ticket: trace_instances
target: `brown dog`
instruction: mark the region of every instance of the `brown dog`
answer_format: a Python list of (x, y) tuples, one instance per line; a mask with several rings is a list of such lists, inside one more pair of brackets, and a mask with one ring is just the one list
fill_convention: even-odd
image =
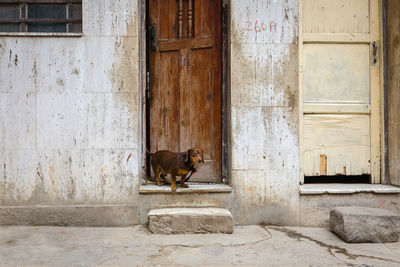
[(176, 176), (180, 176), (180, 183), (181, 187), (185, 188), (189, 187), (185, 183), (188, 179), (186, 177), (190, 171), (193, 174), (196, 170), (195, 168), (199, 162), (204, 163), (203, 154), (203, 150), (195, 148), (191, 148), (185, 152), (177, 153), (166, 150), (161, 150), (154, 153), (147, 151), (151, 157), (151, 163), (155, 176), (155, 180), (160, 187), (162, 184), (158, 176), (160, 175), (165, 180), (167, 173), (171, 173), (171, 188), (173, 192), (177, 189), (176, 182)]

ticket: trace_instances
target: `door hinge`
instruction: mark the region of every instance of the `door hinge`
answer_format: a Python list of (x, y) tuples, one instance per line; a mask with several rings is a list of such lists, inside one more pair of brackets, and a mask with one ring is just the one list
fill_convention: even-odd
[(148, 70), (146, 73), (146, 99), (149, 100), (150, 98), (150, 73)]
[(150, 46), (153, 51), (156, 50), (157, 50), (157, 41), (158, 43), (157, 34), (157, 26), (155, 25), (151, 25), (150, 28), (151, 44)]
[(372, 43), (372, 63), (375, 64), (377, 63), (377, 56), (378, 46), (376, 42), (374, 40)]

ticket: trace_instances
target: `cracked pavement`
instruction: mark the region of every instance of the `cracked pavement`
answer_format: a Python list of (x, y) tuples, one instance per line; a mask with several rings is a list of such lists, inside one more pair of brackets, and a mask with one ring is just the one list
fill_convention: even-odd
[(7, 226), (0, 228), (0, 266), (91, 266), (95, 265), (132, 266), (400, 266), (400, 242), (380, 244), (348, 244), (327, 229), (303, 227), (251, 226), (236, 226), (233, 234), (165, 235), (153, 235), (143, 226), (138, 226), (123, 228), (56, 227)]

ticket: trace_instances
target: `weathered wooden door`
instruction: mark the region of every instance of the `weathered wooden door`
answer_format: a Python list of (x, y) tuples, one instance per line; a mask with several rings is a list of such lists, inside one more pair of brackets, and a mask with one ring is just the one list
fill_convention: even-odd
[(303, 111), (302, 124), (302, 169), (305, 176), (316, 176), (355, 175), (370, 174), (373, 182), (380, 182), (380, 49), (381, 43), (379, 35), (379, 0), (301, 0), (301, 32), (300, 36), (301, 54), (300, 70), (302, 90), (302, 107)]
[(205, 163), (191, 179), (191, 181), (217, 182), (221, 181), (221, 18), (221, 2), (214, 0), (149, 0), (148, 40), (149, 56), (150, 93), (149, 102), (149, 138), (151, 151), (165, 149), (173, 151), (185, 151), (193, 146), (204, 150)]

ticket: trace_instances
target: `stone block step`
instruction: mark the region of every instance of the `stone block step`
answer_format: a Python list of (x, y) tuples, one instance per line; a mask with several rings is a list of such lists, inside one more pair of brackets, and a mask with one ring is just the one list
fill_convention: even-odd
[(233, 233), (233, 227), (232, 214), (228, 209), (220, 208), (166, 208), (164, 209), (156, 209), (152, 210), (148, 213), (149, 229), (152, 233), (159, 234), (175, 234), (220, 233)]
[(199, 208), (218, 207), (232, 210), (232, 189), (230, 186), (222, 184), (200, 184), (188, 183), (189, 188), (178, 188), (175, 192), (171, 190), (171, 186), (143, 185), (140, 188), (139, 200), (140, 204), (139, 221), (140, 224), (148, 224), (148, 215), (150, 210), (170, 208)]
[(399, 240), (400, 232), (400, 216), (397, 215), (389, 211), (384, 209), (355, 206), (350, 206), (346, 207), (337, 207), (330, 211), (330, 229), (341, 237), (347, 242), (352, 243), (375, 243), (396, 242)]

